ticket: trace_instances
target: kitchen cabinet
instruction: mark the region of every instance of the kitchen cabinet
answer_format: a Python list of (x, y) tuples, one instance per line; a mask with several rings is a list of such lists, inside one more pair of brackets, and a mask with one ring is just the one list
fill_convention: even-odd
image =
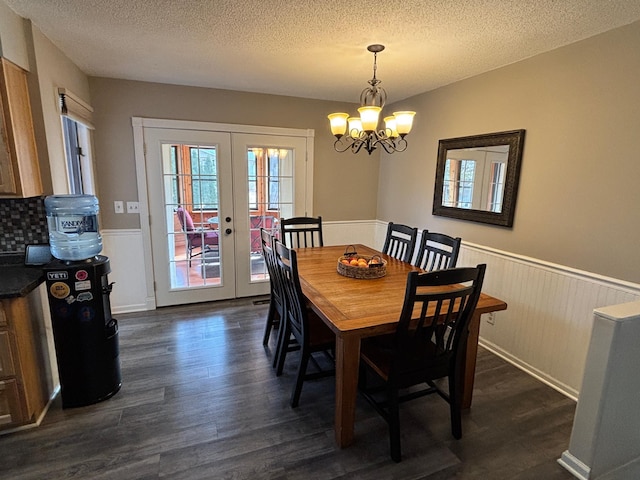
[(27, 83), (27, 72), (4, 58), (0, 58), (0, 197), (29, 197), (42, 195), (43, 192), (37, 154), (30, 102)]
[(35, 332), (28, 297), (18, 297), (0, 300), (0, 430), (36, 422), (46, 406), (46, 395), (43, 388), (42, 373), (40, 368), (41, 358), (37, 343), (37, 332)]

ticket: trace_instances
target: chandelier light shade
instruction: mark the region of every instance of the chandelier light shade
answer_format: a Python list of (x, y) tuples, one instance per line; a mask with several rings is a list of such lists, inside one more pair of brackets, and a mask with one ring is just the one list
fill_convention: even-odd
[(373, 78), (368, 81), (369, 86), (362, 91), (360, 98), (361, 107), (357, 109), (360, 117), (354, 117), (346, 113), (331, 113), (328, 117), (332, 134), (337, 138), (334, 144), (335, 151), (344, 152), (350, 149), (353, 153), (357, 153), (363, 148), (370, 154), (379, 147), (383, 148), (387, 153), (401, 152), (407, 149), (406, 135), (411, 131), (415, 111), (401, 111), (395, 112), (390, 116), (384, 117), (384, 128), (378, 128), (380, 115), (386, 101), (387, 95), (385, 90), (380, 86), (381, 81), (376, 78), (377, 62), (377, 53), (384, 51), (385, 46), (377, 44), (367, 46), (367, 50), (374, 54), (373, 73)]

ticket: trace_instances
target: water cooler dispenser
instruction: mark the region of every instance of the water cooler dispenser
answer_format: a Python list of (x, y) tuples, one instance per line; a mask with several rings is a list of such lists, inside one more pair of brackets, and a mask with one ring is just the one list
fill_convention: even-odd
[(89, 405), (109, 398), (118, 392), (121, 386), (121, 378), (117, 321), (111, 317), (110, 298), (112, 286), (109, 282), (110, 264), (106, 256), (98, 255), (103, 247), (97, 227), (97, 199), (90, 195), (56, 195), (45, 199), (52, 256), (56, 259), (44, 267), (61, 388), (62, 404), (64, 408)]

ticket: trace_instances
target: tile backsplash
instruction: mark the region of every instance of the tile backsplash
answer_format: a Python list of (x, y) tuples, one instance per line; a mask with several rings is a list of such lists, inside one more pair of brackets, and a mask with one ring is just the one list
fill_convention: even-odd
[(0, 253), (15, 252), (23, 253), (27, 244), (48, 244), (48, 233), (44, 201), (43, 197), (19, 198), (0, 198)]

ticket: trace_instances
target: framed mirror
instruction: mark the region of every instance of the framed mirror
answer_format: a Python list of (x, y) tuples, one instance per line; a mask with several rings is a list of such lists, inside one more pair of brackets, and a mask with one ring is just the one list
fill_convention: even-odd
[(508, 227), (512, 227), (522, 158), (525, 130), (515, 130), (502, 132), (439, 140), (433, 207), (432, 213), (436, 215)]

